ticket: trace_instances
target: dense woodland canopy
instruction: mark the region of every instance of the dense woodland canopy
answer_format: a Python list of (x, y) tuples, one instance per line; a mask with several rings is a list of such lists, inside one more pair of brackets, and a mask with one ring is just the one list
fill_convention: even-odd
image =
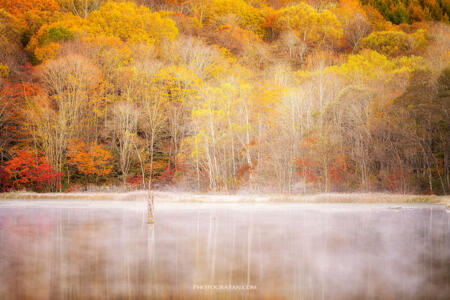
[(75, 191), (90, 185), (141, 188), (179, 187), (187, 190), (303, 193), (341, 191), (382, 191), (448, 194), (450, 190), (449, 158), (450, 54), (449, 0), (313, 0), (301, 1), (277, 0), (140, 0), (133, 1), (73, 0), (0, 0), (0, 190)]

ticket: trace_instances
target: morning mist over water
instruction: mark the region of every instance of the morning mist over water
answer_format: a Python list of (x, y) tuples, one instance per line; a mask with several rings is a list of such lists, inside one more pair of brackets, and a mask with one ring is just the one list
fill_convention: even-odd
[(172, 298), (201, 299), (447, 299), (450, 295), (450, 217), (445, 208), (437, 205), (405, 204), (401, 207), (389, 204), (374, 204), (218, 203), (156, 203), (155, 224), (147, 224), (146, 203), (139, 201), (3, 201), (0, 206), (0, 299), (167, 299)]

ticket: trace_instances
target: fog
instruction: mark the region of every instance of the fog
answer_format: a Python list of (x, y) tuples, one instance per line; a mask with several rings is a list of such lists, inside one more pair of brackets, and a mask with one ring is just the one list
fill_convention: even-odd
[[(450, 221), (448, 212), (442, 206), (410, 204), (327, 204), (263, 203), (156, 203), (155, 224), (147, 224), (146, 205), (145, 201), (64, 201), (41, 200), (37, 201), (0, 201), (0, 299), (61, 299), (65, 298), (88, 299), (188, 298), (197, 299), (363, 299), (448, 299), (450, 295)], [(251, 289), (193, 289), (205, 285), (224, 285), (251, 286)]]

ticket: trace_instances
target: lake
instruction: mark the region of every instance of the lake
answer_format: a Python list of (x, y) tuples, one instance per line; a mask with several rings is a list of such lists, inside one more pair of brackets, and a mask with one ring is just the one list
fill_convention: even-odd
[(400, 204), (322, 204), (268, 203), (156, 203), (155, 224), (147, 224), (146, 205), (144, 201), (73, 201), (65, 200), (25, 201), (1, 200), (0, 205), (0, 299), (445, 299), (450, 299), (450, 212), (438, 205)]

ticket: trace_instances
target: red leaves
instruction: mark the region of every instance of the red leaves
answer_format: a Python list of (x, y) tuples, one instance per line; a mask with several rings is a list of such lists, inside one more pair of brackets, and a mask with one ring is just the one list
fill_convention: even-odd
[(27, 151), (18, 151), (13, 159), (7, 161), (3, 169), (8, 175), (10, 184), (13, 189), (30, 189), (39, 191), (47, 189), (56, 185), (63, 173), (56, 173), (47, 162), (46, 158), (34, 153)]
[(402, 183), (405, 179), (410, 177), (410, 174), (401, 168), (400, 168), (393, 170), (390, 175), (388, 175), (385, 181), (385, 184), (389, 191), (393, 192), (401, 190)]
[[(297, 174), (304, 177), (307, 182), (315, 184), (319, 183), (324, 178), (323, 170), (323, 166), (321, 166), (319, 161), (307, 158), (296, 158), (294, 163), (298, 169)], [(330, 163), (326, 169), (327, 175), (331, 182), (336, 185), (342, 182), (347, 172), (347, 161), (343, 155), (337, 155)]]
[(270, 13), (272, 14), (267, 15), (265, 19), (262, 23), (261, 26), (264, 28), (271, 28), (271, 30), (274, 26), (274, 25), (276, 18), (276, 14), (274, 13)]
[(142, 175), (135, 175), (137, 176), (127, 177), (126, 182), (126, 183), (132, 187), (136, 188), (143, 184), (143, 180)]
[(237, 171), (236, 178), (239, 185), (242, 186), (246, 185), (248, 183), (250, 176), (254, 171), (251, 166), (247, 163), (244, 163)]
[(6, 172), (3, 167), (0, 167), (0, 192), (6, 192), (10, 191), (11, 187), (11, 184), (9, 178), (9, 173)]
[(347, 162), (344, 155), (338, 155), (332, 163), (330, 167), (327, 171), (328, 171), (328, 175), (330, 178), (333, 184), (337, 184), (341, 182), (344, 178), (347, 171)]
[(175, 172), (175, 170), (171, 169), (170, 166), (167, 166), (166, 170), (164, 172), (159, 178), (162, 179), (167, 179), (167, 181), (170, 181), (173, 176), (174, 176)]
[(319, 180), (318, 175), (315, 174), (318, 173), (319, 165), (315, 162), (310, 159), (300, 158), (296, 158), (294, 162), (298, 169), (297, 174), (304, 177), (306, 182), (316, 184), (320, 181)]
[(321, 185), (326, 187), (326, 190), (330, 185), (338, 190), (348, 174), (348, 165), (346, 157), (342, 152), (337, 149), (337, 145), (330, 139), (330, 135), (319, 135), (311, 134), (303, 139), (299, 149), (302, 151), (302, 157), (294, 159), (294, 163), (298, 170), (297, 174), (303, 177), (306, 182), (315, 185)]

